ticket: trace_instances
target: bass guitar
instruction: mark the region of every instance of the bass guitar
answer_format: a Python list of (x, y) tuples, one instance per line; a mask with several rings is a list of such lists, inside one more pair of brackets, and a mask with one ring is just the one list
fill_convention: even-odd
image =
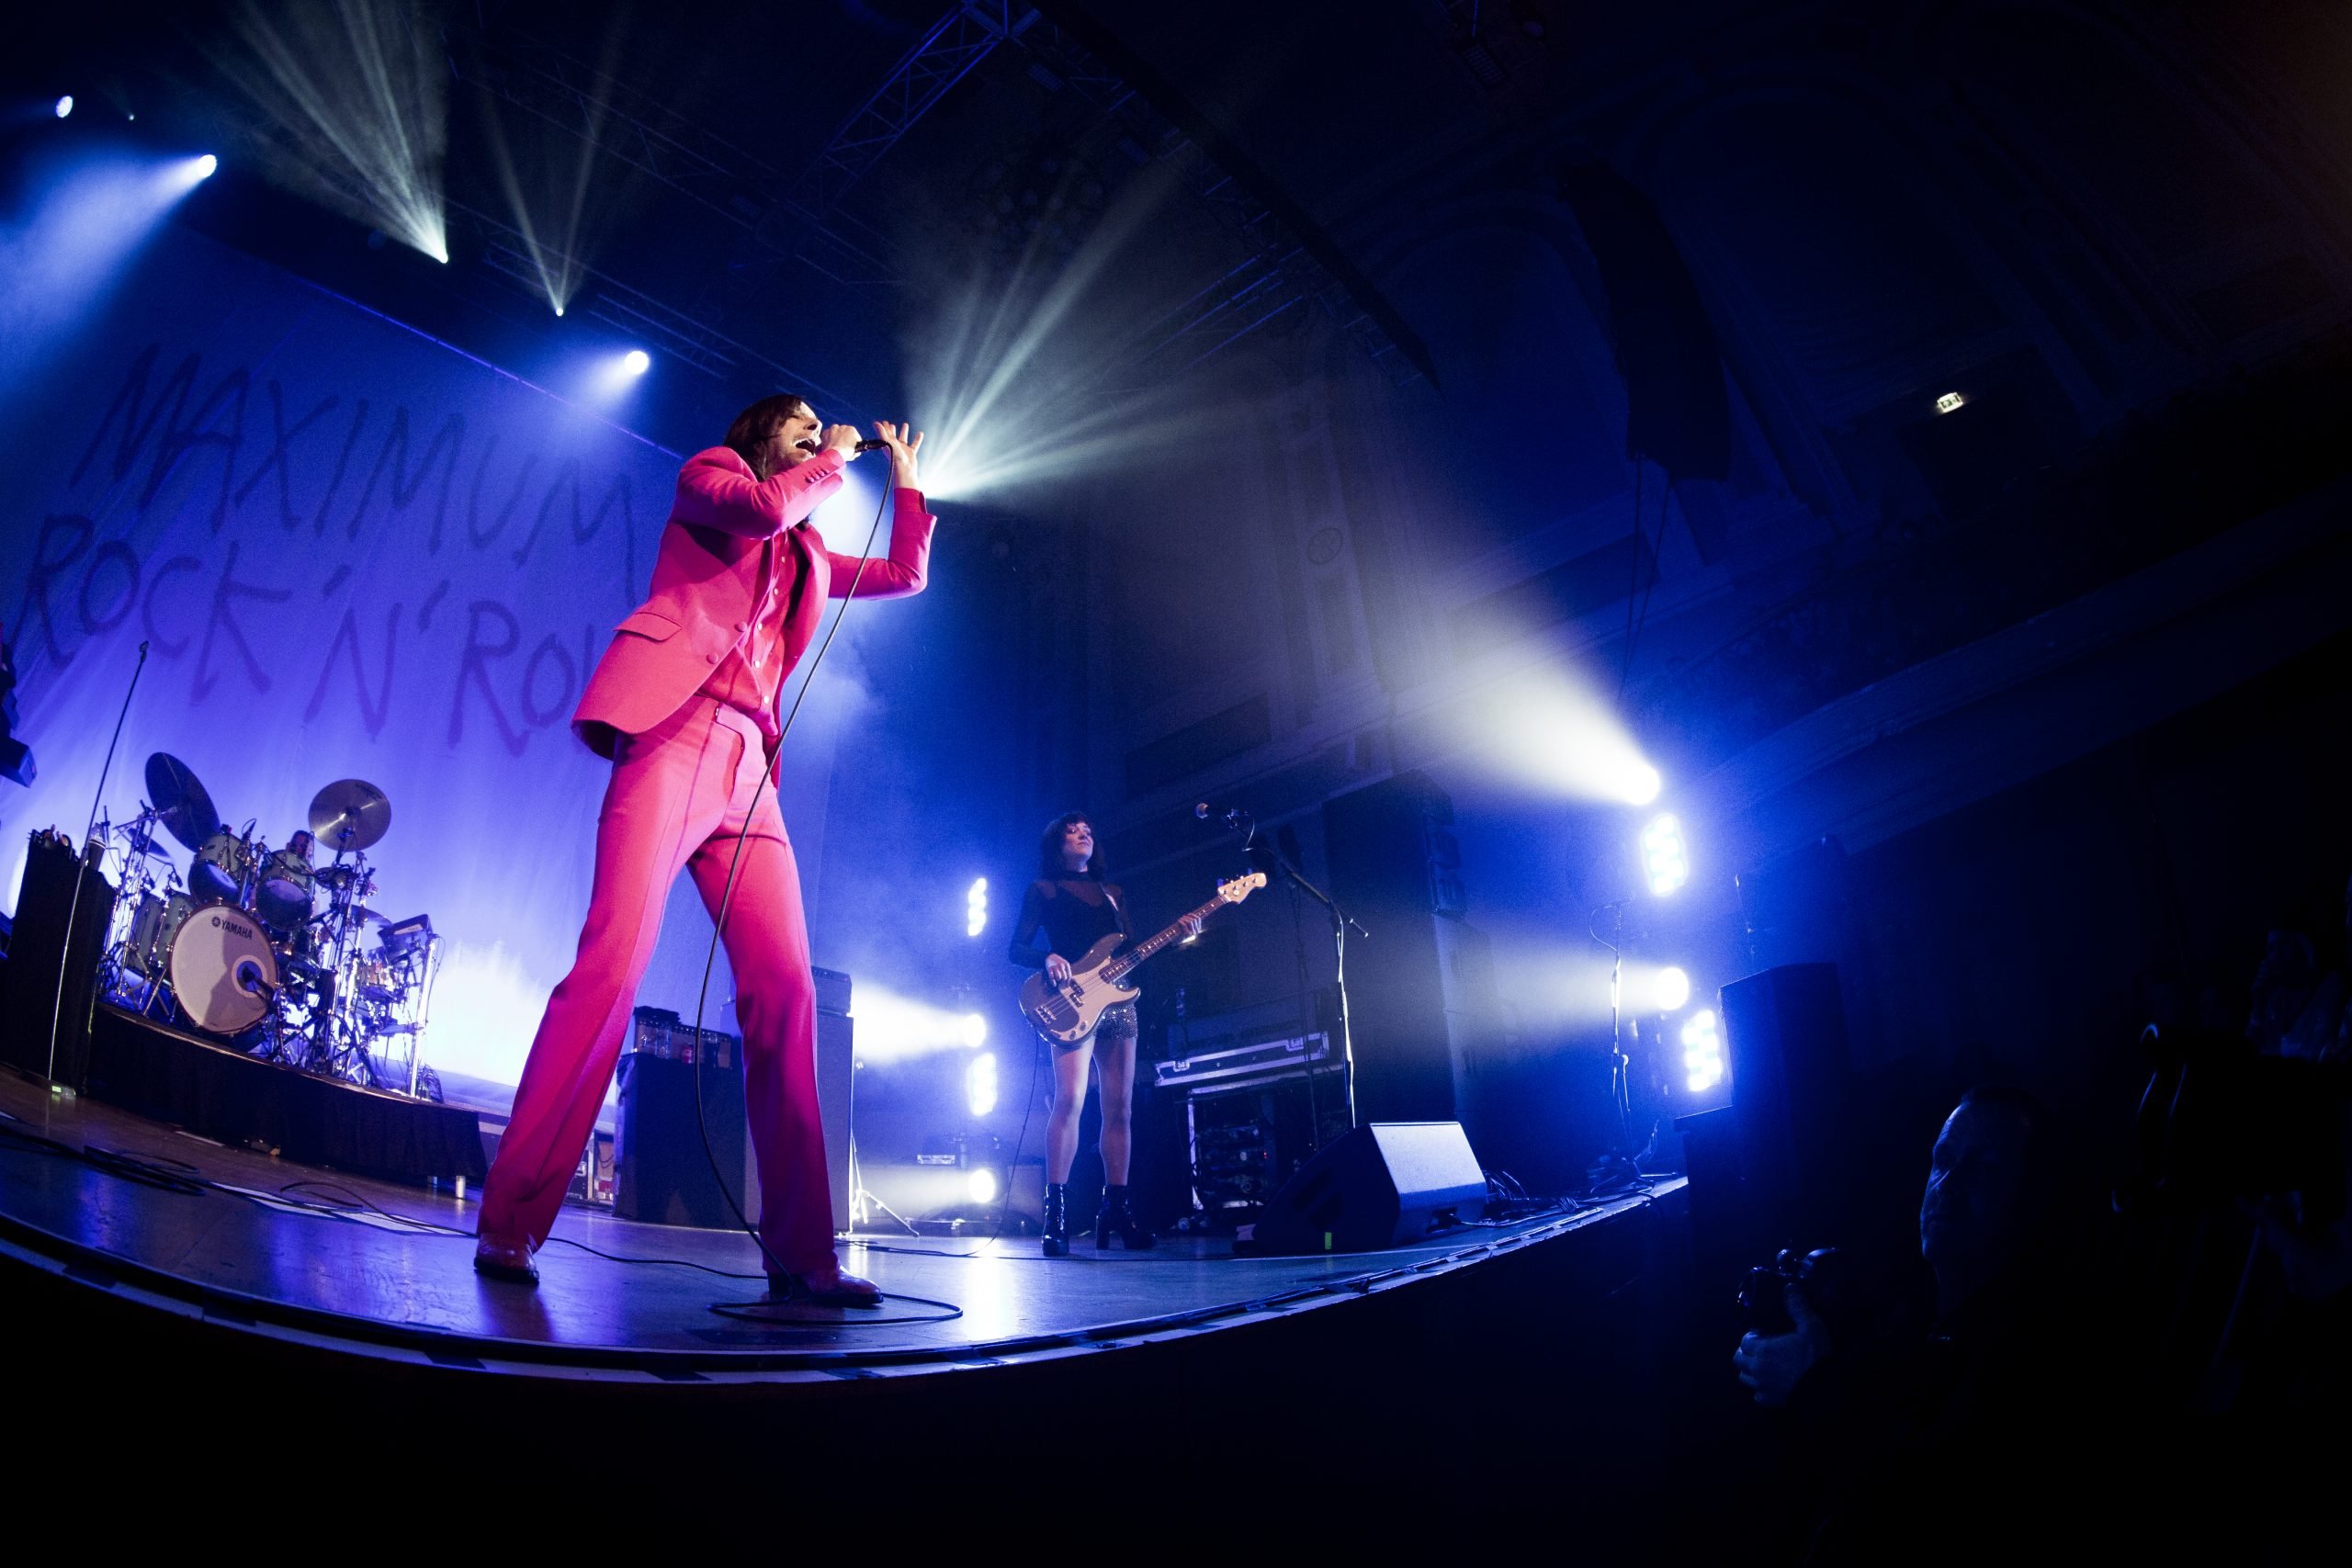
[(1186, 922), (1197, 917), (1204, 919), (1226, 905), (1238, 904), (1268, 883), (1264, 873), (1253, 873), (1218, 884), (1217, 896), (1123, 953), (1116, 952), (1124, 938), (1116, 932), (1103, 936), (1072, 964), (1070, 977), (1057, 986), (1042, 972), (1030, 977), (1023, 986), (1019, 1005), (1023, 1015), (1042, 1033), (1059, 1043), (1074, 1044), (1089, 1037), (1105, 1010), (1138, 997), (1140, 988), (1128, 986), (1125, 979), (1136, 967), (1179, 938)]

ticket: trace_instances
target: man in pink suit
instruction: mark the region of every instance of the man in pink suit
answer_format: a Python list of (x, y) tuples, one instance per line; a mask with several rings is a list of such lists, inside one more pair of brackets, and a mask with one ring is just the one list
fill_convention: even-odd
[(715, 919), (749, 817), (723, 937), (734, 976), (772, 1294), (833, 1304), (875, 1305), (876, 1288), (841, 1269), (835, 1254), (814, 1066), (815, 995), (797, 867), (772, 787), (784, 680), (812, 640), (829, 596), (902, 596), (924, 587), (933, 522), (917, 484), (918, 433), (885, 422), (876, 427), (894, 463), (896, 505), (888, 555), (865, 563), (829, 552), (807, 516), (836, 488), (859, 443), (853, 426), (822, 426), (801, 398), (763, 399), (736, 418), (724, 445), (698, 453), (684, 465), (645, 604), (621, 622), (572, 718), (576, 733), (615, 764), (599, 818), (592, 898), (573, 967), (554, 990), (526, 1063), (510, 1122), (483, 1190), (475, 1269), (492, 1278), (536, 1283), (533, 1252), (545, 1242), (615, 1070), (639, 981), (654, 950), (668, 891), (681, 867), (689, 870)]

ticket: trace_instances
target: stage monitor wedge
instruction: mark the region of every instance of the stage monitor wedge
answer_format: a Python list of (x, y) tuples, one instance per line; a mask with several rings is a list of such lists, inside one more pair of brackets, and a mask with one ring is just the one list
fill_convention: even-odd
[(1317, 1151), (1269, 1201), (1248, 1245), (1251, 1252), (1277, 1254), (1371, 1251), (1414, 1244), (1483, 1213), (1487, 1190), (1485, 1177), (1459, 1122), (1367, 1122)]

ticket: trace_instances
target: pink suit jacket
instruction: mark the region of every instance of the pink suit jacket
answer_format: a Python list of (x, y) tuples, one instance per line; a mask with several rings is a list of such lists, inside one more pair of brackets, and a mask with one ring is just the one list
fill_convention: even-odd
[[(707, 682), (718, 666), (746, 637), (772, 570), (777, 593), (788, 595), (807, 578), (784, 627), (785, 665), (778, 689), (812, 639), (828, 597), (848, 595), (858, 558), (830, 553), (807, 516), (839, 484), (845, 459), (831, 450), (760, 480), (741, 456), (722, 446), (697, 453), (681, 468), (673, 511), (661, 538), (648, 599), (624, 620), (588, 682), (572, 721), (576, 733), (601, 756), (613, 756), (619, 734), (642, 734), (671, 716)], [(933, 519), (918, 491), (898, 490), (888, 555), (869, 559), (854, 589), (859, 597), (898, 597), (920, 592), (925, 584)]]

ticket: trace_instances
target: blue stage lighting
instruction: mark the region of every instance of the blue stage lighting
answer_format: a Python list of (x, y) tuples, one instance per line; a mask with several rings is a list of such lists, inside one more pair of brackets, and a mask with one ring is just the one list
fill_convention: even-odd
[(981, 877), (975, 880), (967, 891), (967, 937), (977, 938), (984, 931), (988, 919), (988, 878)]
[(967, 1065), (965, 1080), (968, 1109), (973, 1118), (983, 1118), (994, 1111), (999, 1097), (999, 1073), (997, 1058), (993, 1053), (981, 1053)]
[(1658, 970), (1652, 982), (1652, 998), (1654, 1006), (1661, 1012), (1672, 1012), (1681, 1008), (1690, 998), (1691, 987), (1688, 974), (1679, 967), (1669, 965)]
[(967, 1194), (971, 1202), (984, 1205), (993, 1202), (998, 1196), (999, 1185), (994, 1171), (985, 1167), (973, 1168), (968, 1174), (967, 1181)]
[(630, 375), (642, 375), (650, 367), (650, 356), (643, 349), (629, 350), (623, 359), (623, 367)]
[(71, 95), (63, 95), (57, 99), (54, 107), (55, 118), (62, 119), (70, 116), (74, 107), (74, 100)]
[(987, 1021), (984, 1015), (978, 1013), (964, 1014), (960, 1022), (959, 1036), (962, 1043), (967, 1048), (976, 1050), (985, 1043), (989, 1032)]
[(195, 163), (194, 171), (197, 178), (200, 180), (210, 177), (219, 168), (219, 161), (216, 155), (207, 153), (198, 158)]
[(1712, 1010), (1702, 1010), (1686, 1022), (1680, 1032), (1688, 1091), (1693, 1094), (1702, 1093), (1719, 1084), (1724, 1077), (1725, 1064), (1723, 1036), (1719, 1020)]
[(1665, 897), (1687, 883), (1690, 871), (1688, 852), (1679, 822), (1670, 812), (1655, 817), (1642, 830), (1640, 840), (1644, 866), (1650, 890), (1654, 896)]

